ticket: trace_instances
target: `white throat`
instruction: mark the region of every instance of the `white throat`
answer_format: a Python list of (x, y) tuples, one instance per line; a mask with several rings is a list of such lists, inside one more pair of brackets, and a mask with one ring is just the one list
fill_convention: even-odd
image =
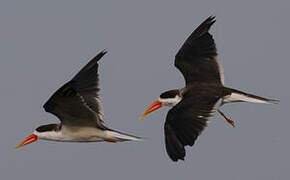
[(52, 140), (57, 141), (61, 141), (65, 140), (65, 138), (62, 133), (62, 131), (50, 131), (42, 132), (34, 131), (33, 134), (37, 135), (39, 139)]
[(163, 99), (165, 98), (161, 98), (157, 99), (163, 104), (161, 105), (168, 106), (172, 107), (178, 104), (182, 99), (182, 97), (178, 95), (177, 95), (173, 98), (169, 98)]

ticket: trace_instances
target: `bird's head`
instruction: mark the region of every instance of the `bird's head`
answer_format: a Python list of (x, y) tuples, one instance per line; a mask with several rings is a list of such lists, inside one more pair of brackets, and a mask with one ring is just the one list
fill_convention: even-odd
[(22, 147), (32, 143), (38, 140), (39, 139), (53, 139), (53, 135), (60, 129), (60, 125), (56, 124), (47, 124), (49, 125), (44, 125), (40, 126), (34, 130), (33, 134), (32, 134), (23, 140), (18, 146), (13, 149), (16, 150)]
[(170, 90), (162, 93), (159, 97), (157, 101), (156, 101), (150, 106), (149, 106), (139, 119), (140, 120), (142, 119), (149, 114), (164, 106), (167, 106), (172, 107), (179, 103), (182, 99), (182, 95), (180, 91), (181, 90), (175, 89), (174, 90)]

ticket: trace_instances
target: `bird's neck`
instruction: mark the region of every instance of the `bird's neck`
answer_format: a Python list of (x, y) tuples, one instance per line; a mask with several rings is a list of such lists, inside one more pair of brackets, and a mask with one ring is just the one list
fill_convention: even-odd
[(165, 99), (159, 98), (159, 101), (165, 106), (173, 107), (174, 106), (179, 103), (182, 99), (182, 97), (181, 96), (177, 96), (173, 98), (167, 98)]
[(56, 141), (63, 141), (65, 140), (65, 136), (63, 134), (61, 130), (57, 131), (55, 131), (51, 130), (53, 131), (48, 131), (42, 132), (34, 131), (33, 135), (34, 134), (37, 135), (39, 139), (51, 140)]

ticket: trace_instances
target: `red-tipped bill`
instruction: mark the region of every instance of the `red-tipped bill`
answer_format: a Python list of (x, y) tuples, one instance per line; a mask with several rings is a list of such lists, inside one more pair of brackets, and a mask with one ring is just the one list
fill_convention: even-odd
[(162, 103), (161, 102), (157, 100), (157, 101), (154, 102), (151, 106), (146, 109), (146, 110), (139, 119), (140, 120), (141, 120), (146, 116), (156, 110), (162, 107)]
[(21, 142), (18, 146), (13, 149), (16, 150), (22, 147), (32, 143), (36, 141), (37, 141), (38, 137), (36, 136), (38, 135), (32, 134), (29, 136)]

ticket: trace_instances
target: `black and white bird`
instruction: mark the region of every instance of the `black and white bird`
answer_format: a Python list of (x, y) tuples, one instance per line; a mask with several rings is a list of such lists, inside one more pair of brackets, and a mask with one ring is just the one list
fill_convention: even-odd
[(140, 138), (113, 130), (106, 126), (103, 121), (104, 115), (99, 94), (99, 89), (98, 62), (106, 53), (106, 51), (102, 51), (95, 57), (84, 67), (77, 74), (72, 80), (68, 82), (55, 92), (43, 106), (45, 111), (53, 114), (58, 117), (61, 122), (60, 124), (50, 124), (41, 126), (35, 129), (33, 133), (18, 145), (15, 149), (19, 148), (36, 141), (37, 139), (41, 139), (57, 141), (84, 142), (90, 142), (105, 141), (109, 142), (128, 141), (133, 141), (140, 140)]
[(141, 119), (152, 112), (164, 106), (168, 106), (172, 107), (168, 112), (166, 119), (164, 128), (166, 149), (169, 156), (173, 161), (184, 160), (185, 154), (186, 154), (184, 146), (193, 146), (197, 138), (207, 125), (208, 119), (217, 111), (228, 120), (227, 121), (234, 126), (234, 122), (227, 118), (222, 112), (217, 109), (224, 104), (234, 102), (243, 102), (264, 103), (269, 104), (274, 103), (278, 103), (278, 101), (257, 96), (233, 89), (224, 86), (224, 79), (223, 72), (216, 59), (217, 52), (214, 40), (211, 34), (208, 32), (210, 28), (215, 22), (215, 17), (209, 17), (195, 29), (175, 56), (175, 66), (180, 70), (184, 77), (186, 85), (184, 88), (167, 91), (161, 94), (158, 100), (149, 107), (140, 118)]

